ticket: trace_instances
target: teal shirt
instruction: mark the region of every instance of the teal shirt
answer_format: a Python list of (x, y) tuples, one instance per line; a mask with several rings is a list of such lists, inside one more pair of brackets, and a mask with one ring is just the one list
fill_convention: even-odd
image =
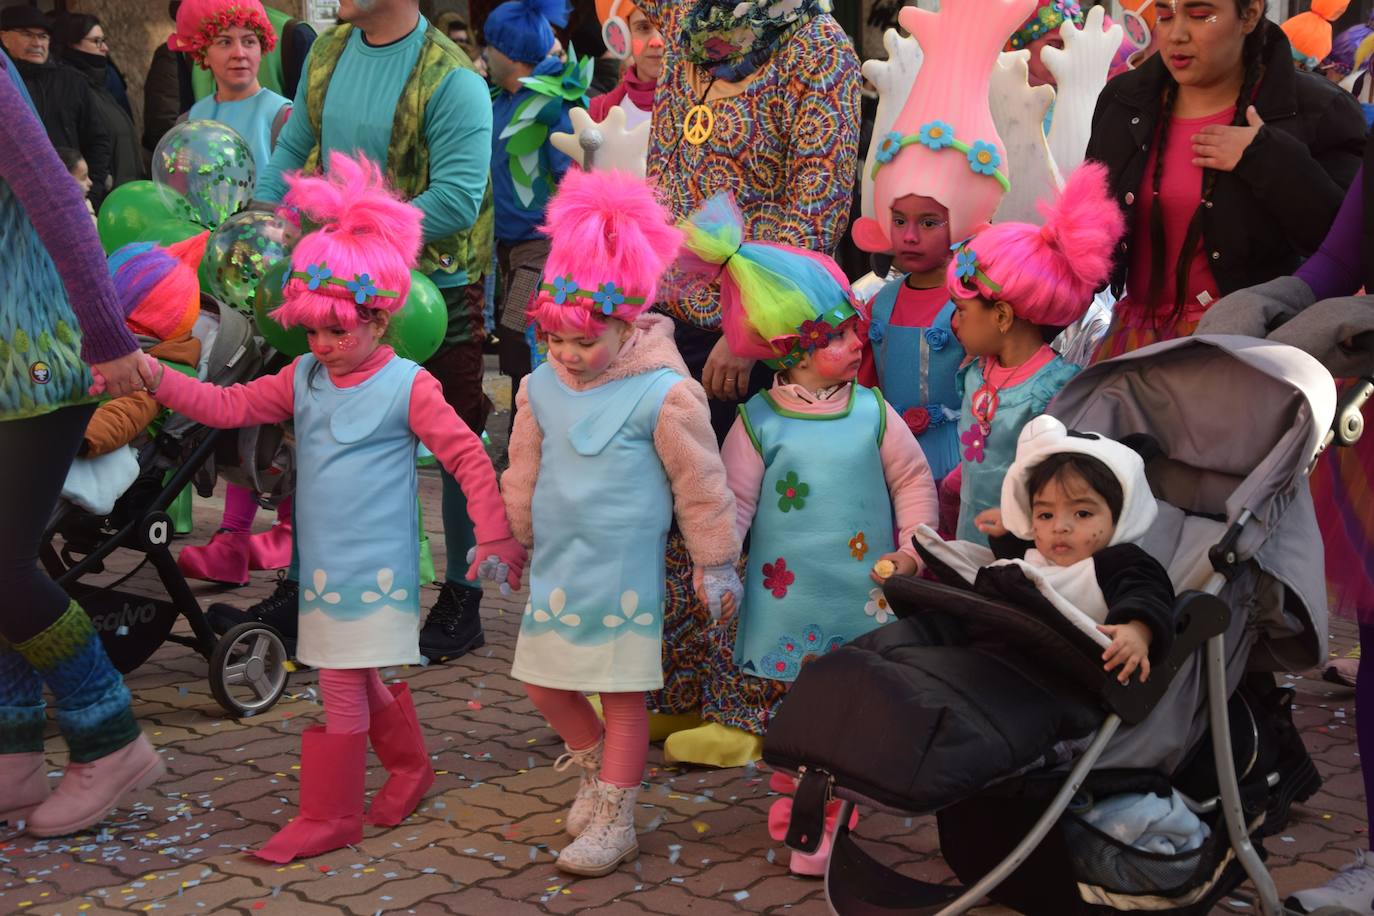
[(270, 160), (272, 148), (272, 130), (275, 119), (283, 107), (291, 104), (288, 99), (266, 88), (262, 88), (252, 96), (244, 99), (223, 102), (217, 101), (214, 93), (194, 103), (188, 113), (188, 120), (207, 119), (226, 124), (240, 134), (248, 145), (257, 169), (262, 172)]
[[(448, 74), (433, 94), (424, 113), (424, 140), (429, 150), (430, 175), (428, 188), (411, 202), (424, 212), (423, 235), (427, 242), (468, 228), (475, 222), (485, 190), (490, 163), (492, 114), (489, 88), (475, 72), (459, 68)], [(321, 158), (325, 160), (332, 149), (361, 154), (385, 166), (398, 99), (416, 64), (428, 22), (421, 16), (415, 29), (403, 39), (378, 48), (365, 43), (360, 29), (353, 30), (326, 91), (322, 121)], [(269, 164), (259, 175), (254, 197), (266, 201), (280, 201), (286, 190), (282, 175), (302, 167), (315, 143), (307, 108), (308, 79), (301, 77), (293, 114), (280, 133)], [(465, 286), (470, 280), (462, 270), (430, 275), (438, 287)]]

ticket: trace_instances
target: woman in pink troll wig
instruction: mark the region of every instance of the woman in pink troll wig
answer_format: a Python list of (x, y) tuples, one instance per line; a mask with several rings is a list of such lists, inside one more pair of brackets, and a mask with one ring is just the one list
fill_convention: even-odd
[(958, 430), (962, 453), (957, 539), (987, 544), (986, 533), (977, 516), (1000, 503), (1001, 483), (1013, 459), (1020, 428), (1044, 411), (1050, 400), (1079, 369), (1061, 358), (1046, 342), (1085, 313), (1094, 294), (1109, 278), (1113, 250), (1124, 230), (1124, 219), (1108, 191), (1105, 167), (1088, 163), (1075, 170), (1053, 202), (1040, 204), (1045, 224), (1003, 223), (986, 227), (960, 246), (947, 270), (948, 285), (956, 306), (954, 330), (971, 359), (961, 371), (964, 397)]
[[(502, 489), (515, 537), (534, 546), (529, 599), (517, 642), (512, 672), (567, 747), (555, 767), (578, 766), (582, 779), (564, 825), (575, 839), (561, 851), (556, 864), (562, 871), (591, 876), (606, 875), (638, 853), (633, 816), (650, 740), (644, 692), (663, 686), (662, 648), (666, 539), (675, 514), (695, 566), (702, 600), (718, 612), (726, 595), (739, 596), (734, 511), (702, 387), (691, 378), (673, 342), (672, 320), (648, 313), (661, 274), (676, 256), (681, 237), (645, 182), (622, 174), (571, 171), (546, 211), (551, 249), (533, 318), (549, 346), (549, 360), (522, 381)], [(584, 694), (599, 691), (605, 721), (604, 728)]]
[(283, 305), (272, 314), (279, 323), (305, 326), (311, 351), (274, 375), (224, 389), (146, 364), (145, 384), (160, 402), (205, 424), (228, 428), (293, 419), (299, 452), (296, 515), (302, 573), (297, 657), (319, 670), (327, 724), (305, 730), (302, 741), (300, 814), (258, 851), (258, 857), (282, 863), (354, 844), (362, 838), (367, 743), (369, 739), (390, 776), (367, 812), (368, 822), (392, 827), (413, 812), (434, 778), (407, 684), (383, 685), (377, 667), (420, 663), (418, 542), (415, 458), (422, 441), (461, 484), (474, 520), (482, 560), (468, 570), (518, 587), (526, 551), (511, 536), (490, 462), (479, 440), (444, 401), (436, 378), (383, 343), (390, 317), (404, 305), (420, 240), (421, 213), (388, 190), (376, 164), (332, 153), (326, 177), (293, 177), (285, 200), (319, 228), (302, 238), (293, 252)]

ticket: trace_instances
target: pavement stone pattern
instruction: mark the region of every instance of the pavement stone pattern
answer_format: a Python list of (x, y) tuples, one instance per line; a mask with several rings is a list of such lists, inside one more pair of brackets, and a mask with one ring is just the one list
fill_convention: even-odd
[[(525, 597), (489, 590), (482, 608), (487, 646), (448, 665), (386, 669), (383, 676), (410, 682), (438, 779), (417, 813), (395, 829), (368, 827), (360, 845), (282, 867), (243, 854), (264, 841), (296, 811), (299, 735), (305, 727), (324, 723), (314, 671), (295, 672), (283, 701), (265, 714), (239, 721), (225, 717), (209, 692), (204, 658), (170, 642), (127, 678), (138, 719), (167, 762), (168, 774), (158, 785), (138, 793), (95, 833), (41, 841), (8, 827), (0, 835), (0, 912), (72, 916), (130, 912), (280, 914), (481, 914), (487, 916), (582, 913), (643, 914), (828, 913), (821, 882), (793, 877), (786, 870), (788, 851), (767, 834), (767, 767), (719, 770), (664, 766), (659, 746), (652, 747), (637, 819), (641, 852), (637, 861), (602, 879), (564, 877), (553, 866), (554, 855), (568, 839), (560, 826), (578, 776), (551, 769), (563, 746), (508, 673)], [(1306, 806), (1296, 806), (1289, 830), (1269, 840), (1270, 866), (1282, 894), (1323, 882), (1368, 842), (1351, 692), (1310, 675), (1288, 679), (1299, 691), (1296, 719), (1327, 783)], [(954, 880), (939, 856), (934, 819), (864, 814), (856, 833), (888, 861), (926, 880)], [(230, 590), (193, 582), (203, 606), (222, 599), (245, 608), (271, 592), (272, 574), (258, 573), (248, 587)], [(428, 470), (420, 477), (425, 522), (442, 575), (443, 553), (438, 477)], [(223, 508), (218, 494), (196, 502), (196, 530), (180, 544), (204, 543)], [(1332, 623), (1332, 654), (1345, 653), (1356, 641), (1353, 623)], [(66, 763), (65, 748), (50, 725), (47, 748), (54, 781)], [(151, 596), (164, 591), (148, 566), (124, 587)], [(107, 579), (134, 569), (136, 556), (122, 551), (110, 562)], [(1218, 911), (1254, 913), (1246, 886)], [(368, 778), (369, 795), (380, 786), (385, 774), (373, 755)], [(498, 413), (491, 430), (505, 432), (506, 414)], [(990, 905), (979, 913), (1010, 912)], [(428, 587), (425, 607), (438, 595)]]

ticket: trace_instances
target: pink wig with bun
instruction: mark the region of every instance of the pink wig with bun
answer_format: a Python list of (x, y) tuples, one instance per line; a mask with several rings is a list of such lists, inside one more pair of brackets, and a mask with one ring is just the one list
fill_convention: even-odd
[(1053, 202), (1040, 202), (1044, 226), (1015, 222), (994, 224), (981, 230), (957, 250), (947, 269), (947, 284), (952, 297), (964, 299), (977, 298), (1010, 302), (1017, 317), (1041, 326), (1064, 327), (1083, 317), (1095, 292), (1105, 284), (1111, 272), (1114, 249), (1125, 229), (1124, 217), (1109, 193), (1106, 167), (1098, 163), (1086, 163), (1073, 172)]
[[(364, 157), (354, 158), (332, 151), (325, 176), (287, 175), (288, 191), (282, 202), (284, 215), (295, 209), (305, 224), (319, 227), (301, 238), (291, 253), (291, 272), (284, 288), (284, 303), (271, 314), (282, 326), (337, 327), (351, 329), (368, 320), (375, 309), (394, 313), (404, 306), (410, 287), (410, 270), (415, 266), (421, 243), (422, 211), (399, 198), (386, 184), (379, 167)], [(374, 294), (381, 292), (396, 293), (395, 297)]]
[(569, 170), (547, 208), (543, 230), (552, 241), (541, 284), (530, 317), (543, 331), (591, 336), (603, 334), (611, 317), (632, 323), (653, 305), (662, 273), (676, 258), (683, 234), (671, 224), (669, 212), (656, 200), (647, 182), (625, 173)]

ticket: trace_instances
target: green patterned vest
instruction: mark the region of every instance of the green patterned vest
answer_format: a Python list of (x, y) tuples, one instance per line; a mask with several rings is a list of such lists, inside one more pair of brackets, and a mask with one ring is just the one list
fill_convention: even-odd
[[(419, 58), (398, 100), (385, 166), (386, 179), (409, 200), (425, 191), (429, 182), (429, 149), (423, 141), (424, 115), (429, 101), (444, 79), (454, 68), (473, 68), (468, 56), (429, 23)], [(453, 235), (424, 242), (420, 256), (419, 269), (428, 276), (465, 270), (469, 283), (474, 283), (486, 273), (492, 256), (494, 223), (491, 187), (489, 181), (474, 225)], [(323, 108), (328, 86), (353, 27), (343, 23), (322, 33), (314, 44), (306, 76), (306, 108), (316, 142), (302, 168), (307, 173), (319, 170)]]

